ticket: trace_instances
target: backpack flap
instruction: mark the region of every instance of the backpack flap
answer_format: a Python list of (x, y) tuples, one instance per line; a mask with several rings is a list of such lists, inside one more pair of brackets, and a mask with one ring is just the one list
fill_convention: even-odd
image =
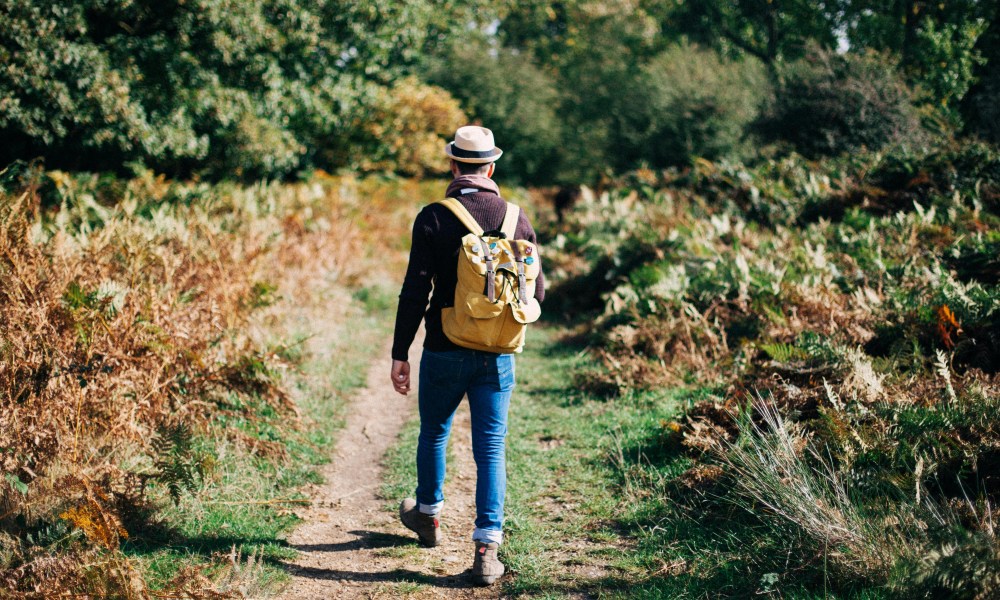
[(490, 302), (488, 298), (484, 295), (467, 295), (464, 299), (465, 306), (463, 308), (473, 319), (493, 319), (499, 317), (506, 307), (504, 303), (498, 302)]
[(540, 317), (541, 309), (534, 296), (535, 282), (540, 272), (540, 261), (536, 246), (529, 241), (512, 239), (520, 211), (519, 207), (509, 203), (501, 231), (485, 233), (468, 212), (457, 200), (449, 199), (443, 202), (471, 232), (462, 237), (462, 245), (458, 252), (457, 276), (454, 306), (442, 308), (442, 325), (444, 332), (453, 343), (468, 348), (492, 352), (520, 352), (525, 339), (525, 324), (534, 322)]

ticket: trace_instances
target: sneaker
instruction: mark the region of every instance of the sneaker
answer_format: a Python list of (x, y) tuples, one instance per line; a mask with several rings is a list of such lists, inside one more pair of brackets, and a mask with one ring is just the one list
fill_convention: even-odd
[(480, 585), (491, 585), (501, 577), (505, 572), (505, 568), (498, 558), (498, 552), (499, 544), (495, 543), (485, 543), (477, 541), (472, 575), (474, 582)]
[(421, 543), (428, 547), (434, 547), (441, 543), (443, 535), (440, 532), (438, 517), (425, 514), (419, 511), (417, 502), (411, 498), (406, 498), (401, 503), (399, 511), (401, 520), (404, 526), (418, 534)]

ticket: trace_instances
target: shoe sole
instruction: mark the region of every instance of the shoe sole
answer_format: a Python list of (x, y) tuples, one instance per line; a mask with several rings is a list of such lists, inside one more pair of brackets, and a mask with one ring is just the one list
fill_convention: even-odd
[(493, 584), (503, 576), (501, 575), (493, 575), (491, 576), (473, 576), (473, 581), (477, 584), (483, 586), (488, 586)]

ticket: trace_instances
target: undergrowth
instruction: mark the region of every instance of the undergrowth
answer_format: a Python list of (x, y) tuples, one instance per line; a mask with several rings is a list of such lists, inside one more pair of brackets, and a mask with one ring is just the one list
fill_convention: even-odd
[[(699, 161), (688, 170), (634, 172), (598, 194), (585, 190), (573, 212), (544, 234), (548, 274), (559, 283), (548, 302), (578, 326), (597, 364), (577, 371), (576, 386), (611, 403), (668, 388), (712, 390), (675, 418), (665, 419), (642, 450), (663, 477), (655, 482), (622, 480), (623, 491), (644, 486), (650, 491), (628, 522), (660, 530), (668, 572), (652, 575), (642, 597), (676, 597), (676, 578), (698, 578), (719, 584), (712, 595), (811, 597), (816, 592), (834, 597), (990, 597), (997, 549), (992, 510), (1000, 496), (997, 474), (1000, 440), (995, 417), (1000, 388), (1000, 301), (995, 254), (1000, 235), (1000, 152), (990, 146), (970, 144), (921, 152), (898, 151), (811, 163), (794, 156), (747, 166)], [(669, 549), (678, 545), (704, 551), (702, 557)]]
[[(325, 178), (298, 185), (177, 183), (146, 175), (127, 181), (96, 175), (43, 172), (19, 163), (0, 173), (0, 503), (0, 598), (46, 598), (65, 593), (95, 597), (258, 597), (282, 577), (274, 562), (290, 555), (279, 539), (296, 518), (294, 508), (304, 502), (294, 489), (312, 479), (332, 440), (343, 396), (362, 382), (354, 375), (369, 355), (345, 351), (338, 338), (375, 349), (359, 336), (384, 334), (385, 293), (371, 286), (381, 271), (397, 269), (401, 255), (391, 242), (406, 235), (406, 199), (420, 197), (418, 183)], [(368, 324), (354, 332), (346, 323)], [(370, 208), (382, 218), (373, 223)]]

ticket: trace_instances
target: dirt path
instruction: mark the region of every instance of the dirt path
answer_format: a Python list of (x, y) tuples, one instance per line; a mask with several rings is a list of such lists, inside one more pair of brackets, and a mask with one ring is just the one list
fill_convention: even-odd
[[(395, 393), (388, 381), (387, 351), (368, 368), (367, 387), (359, 393), (349, 410), (331, 462), (323, 471), (325, 483), (310, 490), (313, 506), (303, 514), (305, 521), (288, 540), (301, 554), (288, 568), (293, 580), (282, 596), (283, 600), (377, 598), (498, 598), (498, 586), (487, 589), (471, 587), (466, 575), (472, 560), (471, 530), (474, 517), (475, 466), (472, 458), (468, 406), (463, 402), (454, 420), (448, 478), (445, 486), (446, 506), (441, 520), (446, 543), (430, 550), (417, 545), (415, 536), (401, 525), (395, 513), (384, 510), (388, 501), (379, 496), (383, 456), (416, 410), (416, 391), (405, 398)], [(416, 390), (418, 363), (414, 359), (412, 378)], [(422, 340), (418, 339), (412, 347), (421, 348)]]

